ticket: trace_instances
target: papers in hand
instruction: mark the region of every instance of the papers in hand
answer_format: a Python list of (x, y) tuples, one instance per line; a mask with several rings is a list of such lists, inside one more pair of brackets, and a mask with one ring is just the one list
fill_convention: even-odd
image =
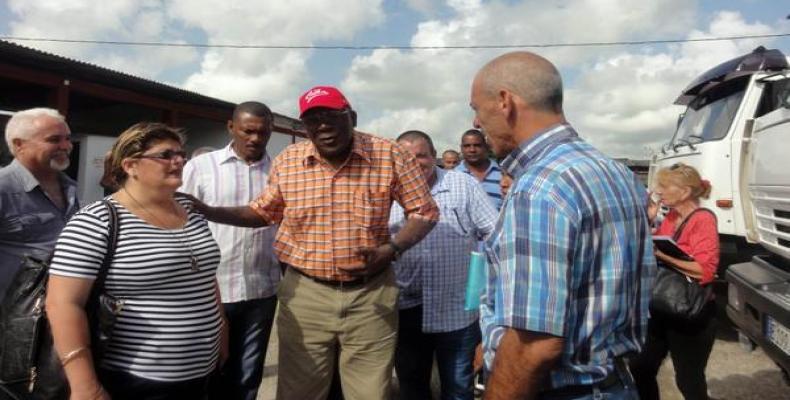
[(693, 258), (679, 247), (672, 237), (668, 236), (653, 236), (654, 247), (667, 255), (681, 260), (688, 261), (693, 261)]

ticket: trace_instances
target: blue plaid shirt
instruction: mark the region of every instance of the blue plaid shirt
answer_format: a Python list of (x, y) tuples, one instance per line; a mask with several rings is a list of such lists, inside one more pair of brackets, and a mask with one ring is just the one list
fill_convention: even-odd
[[(435, 168), (437, 180), (431, 189), (431, 194), (441, 210), (439, 222), (425, 238), (412, 248), (405, 252), (394, 265), (400, 290), (399, 308), (404, 309), (423, 304), (423, 332), (450, 332), (467, 327), (477, 319), (478, 313), (464, 310), (465, 287), (467, 282), (471, 251), (477, 248), (478, 240), (488, 235), (493, 229), (497, 216), (497, 212), (476, 180), (462, 173)], [(395, 202), (390, 213), (390, 228), (393, 235), (399, 231), (405, 223), (403, 209)]]
[(502, 170), (495, 160), (491, 159), (490, 163), (483, 180), (479, 182), (469, 169), (465, 161), (462, 162), (454, 169), (467, 174), (471, 176), (480, 184), (495, 206), (498, 211), (501, 208), (502, 202), (501, 188)]
[(613, 371), (613, 357), (639, 351), (645, 339), (651, 289), (656, 267), (645, 206), (647, 200), (644, 188), (624, 165), (610, 159), (579, 138), (571, 126), (562, 124), (556, 126), (523, 143), (503, 161), (503, 168), (514, 177), (514, 183), (506, 199), (494, 232), (486, 241), (486, 254), (488, 259), (487, 284), (481, 307), (481, 326), (487, 367), (491, 368), (497, 347), (506, 327), (544, 333), (564, 338), (564, 346), (560, 360), (550, 374), (551, 388), (595, 383)]

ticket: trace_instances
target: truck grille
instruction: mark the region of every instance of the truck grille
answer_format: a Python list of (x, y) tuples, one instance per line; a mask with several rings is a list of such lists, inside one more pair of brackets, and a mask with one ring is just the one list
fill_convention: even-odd
[(749, 191), (751, 196), (755, 226), (761, 244), (769, 250), (786, 258), (790, 259), (790, 187), (762, 186), (752, 185)]

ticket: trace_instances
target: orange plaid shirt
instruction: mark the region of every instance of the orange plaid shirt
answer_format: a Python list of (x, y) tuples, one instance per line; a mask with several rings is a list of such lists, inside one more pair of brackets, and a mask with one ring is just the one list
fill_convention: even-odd
[(279, 260), (299, 269), (306, 274), (322, 279), (336, 281), (348, 281), (356, 278), (339, 268), (365, 264), (363, 258), (355, 254), (356, 249), (381, 245), (389, 240), (388, 222), (392, 201), (396, 201), (404, 208), (407, 218), (420, 218), (434, 222), (438, 220), (438, 210), (415, 158), (395, 142), (356, 131), (353, 135), (351, 155), (343, 166), (336, 171), (322, 159), (311, 142), (305, 141), (287, 147), (273, 162), (267, 187), (259, 198), (250, 203), (251, 208), (271, 224), (280, 224), (273, 247)]

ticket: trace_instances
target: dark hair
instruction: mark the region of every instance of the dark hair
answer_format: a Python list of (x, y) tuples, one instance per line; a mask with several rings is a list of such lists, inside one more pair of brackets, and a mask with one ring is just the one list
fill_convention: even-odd
[(235, 120), (237, 118), (242, 114), (249, 114), (258, 117), (262, 118), (271, 123), (273, 123), (273, 114), (269, 107), (262, 103), (254, 101), (248, 101), (238, 104), (234, 109), (232, 118)]
[(184, 144), (185, 140), (183, 133), (180, 129), (170, 127), (165, 124), (156, 122), (141, 122), (133, 125), (124, 131), (118, 138), (112, 147), (109, 159), (104, 163), (110, 167), (109, 178), (106, 182), (107, 186), (113, 185), (117, 188), (122, 187), (129, 175), (123, 170), (122, 163), (124, 159), (140, 156), (156, 142), (167, 140), (175, 141), (182, 145)]
[(429, 135), (424, 132), (416, 130), (411, 130), (404, 132), (399, 135), (396, 140), (398, 142), (403, 140), (408, 141), (412, 141), (418, 139), (425, 140), (428, 144), (431, 152), (435, 157), (436, 151), (433, 142)]
[(476, 129), (469, 129), (462, 134), (462, 139), (463, 141), (463, 137), (470, 136), (476, 136), (480, 138), (483, 143), (487, 145), (487, 142), (484, 134), (480, 130)]

